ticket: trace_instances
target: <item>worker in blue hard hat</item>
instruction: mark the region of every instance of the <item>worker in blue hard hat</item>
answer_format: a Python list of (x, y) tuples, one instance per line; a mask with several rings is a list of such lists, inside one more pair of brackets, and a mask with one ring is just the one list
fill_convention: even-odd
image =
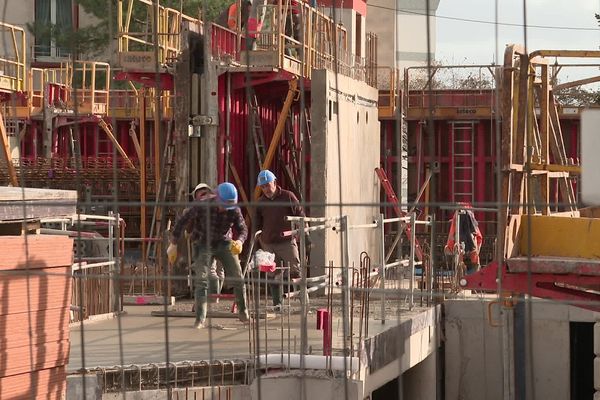
[(214, 259), (220, 261), (225, 269), (225, 273), (232, 283), (240, 321), (248, 322), (249, 318), (246, 306), (246, 292), (239, 257), (243, 244), (247, 237), (248, 231), (242, 215), (237, 203), (238, 196), (235, 186), (227, 181), (218, 185), (213, 195), (197, 201), (191, 209), (180, 217), (173, 229), (167, 253), (170, 263), (177, 258), (177, 242), (188, 223), (192, 224), (191, 238), (194, 248), (194, 256), (195, 288), (194, 293), (196, 317), (194, 327), (199, 329), (205, 327), (207, 309), (208, 279), (209, 270)]
[[(256, 221), (256, 230), (262, 230), (259, 240), (262, 249), (275, 254), (275, 260), (278, 265), (283, 264), (284, 268), (289, 268), (289, 278), (297, 278), (301, 276), (299, 251), (295, 236), (282, 236), (283, 232), (291, 230), (291, 223), (286, 220), (286, 216), (305, 216), (304, 211), (294, 193), (284, 189), (277, 185), (275, 175), (269, 170), (261, 170), (257, 178), (257, 186), (261, 188), (262, 194), (257, 202)], [(282, 287), (274, 282), (270, 287), (273, 304), (276, 309), (280, 309), (282, 300)], [(281, 270), (278, 270), (274, 278), (279, 281)]]

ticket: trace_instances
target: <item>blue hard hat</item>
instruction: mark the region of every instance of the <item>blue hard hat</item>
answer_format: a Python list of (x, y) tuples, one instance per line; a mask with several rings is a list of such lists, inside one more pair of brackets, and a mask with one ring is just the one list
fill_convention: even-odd
[(259, 172), (257, 180), (257, 186), (261, 186), (267, 184), (276, 180), (276, 178), (274, 174), (269, 170), (263, 170)]
[(221, 203), (226, 203), (222, 206), (227, 210), (235, 209), (238, 198), (237, 190), (233, 184), (228, 182), (225, 182), (218, 185), (216, 190), (218, 198)]

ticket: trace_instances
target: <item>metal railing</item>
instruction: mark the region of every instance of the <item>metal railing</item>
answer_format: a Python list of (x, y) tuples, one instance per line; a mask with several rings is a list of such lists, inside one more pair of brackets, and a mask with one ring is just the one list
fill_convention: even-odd
[(16, 26), (5, 23), (0, 21), (0, 35), (5, 45), (3, 54), (0, 54), (0, 90), (12, 92), (19, 91), (27, 91), (26, 46), (26, 38), (24, 29)]
[[(293, 4), (288, 0), (280, 0), (275, 3), (259, 5), (255, 14), (261, 21), (256, 30), (237, 29), (233, 30), (214, 23), (209, 25), (213, 58), (228, 63), (239, 63), (282, 68), (310, 79), (313, 69), (328, 69), (367, 83), (372, 86), (376, 86), (376, 58), (377, 36), (373, 33), (368, 33), (365, 57), (356, 57), (349, 48), (346, 29), (321, 11), (312, 7), (306, 1)], [(253, 50), (250, 54), (246, 53), (247, 48)]]
[(120, 312), (122, 308), (121, 299), (120, 263), (124, 253), (124, 221), (119, 215), (109, 211), (107, 216), (79, 214), (65, 217), (51, 218), (44, 218), (40, 220), (40, 234), (64, 235), (74, 238), (74, 263), (72, 267), (73, 278), (71, 307), (73, 311), (71, 318), (72, 322), (84, 320), (96, 315)]
[[(118, 24), (118, 50), (122, 57), (128, 55), (149, 57), (150, 62), (145, 63), (151, 71), (155, 68), (155, 49), (157, 45), (158, 63), (162, 66), (178, 58), (182, 48), (181, 35), (183, 23), (189, 23), (199, 30), (202, 24), (200, 20), (186, 15), (178, 10), (162, 6), (148, 0), (118, 0), (117, 16)], [(121, 56), (121, 64), (124, 60)]]

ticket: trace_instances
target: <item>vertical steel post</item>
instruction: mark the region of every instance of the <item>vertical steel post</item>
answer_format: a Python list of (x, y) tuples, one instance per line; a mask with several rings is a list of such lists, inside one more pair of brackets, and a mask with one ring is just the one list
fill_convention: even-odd
[(384, 218), (384, 214), (380, 213), (378, 217), (377, 222), (379, 231), (380, 247), (379, 245), (380, 261), (380, 267), (379, 271), (381, 295), (380, 294), (381, 304), (381, 323), (385, 324), (386, 321), (385, 316), (385, 271), (386, 267), (385, 254), (385, 241)]
[(435, 262), (435, 246), (436, 248), (435, 239), (435, 214), (431, 214), (429, 217), (430, 233), (430, 240), (429, 263), (429, 277), (428, 281), (429, 289), (429, 299), (430, 303), (428, 306), (433, 304), (434, 301), (433, 296), (435, 278), (434, 260)]
[(415, 225), (415, 212), (410, 213), (410, 224), (411, 228), (410, 241), (410, 257), (409, 261), (410, 277), (409, 287), (410, 291), (409, 300), (409, 309), (412, 310), (414, 303), (414, 290), (415, 268)]
[(116, 266), (114, 263), (115, 258), (114, 257), (114, 214), (111, 209), (108, 213), (109, 220), (108, 221), (108, 233), (107, 237), (108, 243), (108, 259), (109, 263), (108, 267), (109, 273), (109, 305), (110, 311), (114, 312), (119, 311), (113, 307), (116, 302), (114, 290), (115, 285), (116, 273)]
[[(349, 282), (350, 284), (349, 273), (349, 259), (348, 236), (348, 219), (345, 215), (340, 218), (340, 226), (342, 234), (342, 246), (343, 250), (342, 257), (342, 276), (343, 318), (343, 324), (344, 334), (351, 336), (349, 321), (350, 289)], [(344, 337), (344, 342), (348, 338)]]
[[(308, 354), (307, 311), (307, 299), (306, 252), (306, 241), (304, 227), (305, 229), (305, 221), (303, 216), (299, 222), (293, 224), (294, 229), (297, 229), (299, 240), (300, 271), (301, 275), (301, 337), (301, 368), (304, 368), (304, 354)], [(290, 279), (291, 275), (287, 278)]]

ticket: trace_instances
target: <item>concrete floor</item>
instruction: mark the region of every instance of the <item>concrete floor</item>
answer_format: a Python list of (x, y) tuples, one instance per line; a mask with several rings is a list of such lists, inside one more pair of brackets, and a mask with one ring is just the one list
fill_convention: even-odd
[[(126, 306), (124, 314), (115, 318), (72, 324), (70, 333), (71, 347), (68, 370), (73, 371), (81, 368), (110, 367), (117, 365), (163, 363), (167, 361), (166, 343), (169, 343), (168, 361), (173, 362), (190, 360), (195, 361), (215, 359), (250, 359), (250, 328), (234, 318), (213, 318), (210, 322), (216, 328), (197, 330), (192, 327), (194, 319), (185, 317), (158, 317), (150, 315), (152, 311), (163, 311), (163, 306)], [(299, 314), (288, 315), (284, 312), (283, 317), (279, 314), (270, 314), (265, 327), (265, 319), (260, 319), (260, 353), (273, 353), (282, 351), (294, 353), (299, 352), (301, 334)], [(311, 309), (307, 318), (308, 344), (314, 354), (322, 354), (322, 331), (316, 330), (316, 308), (320, 307), (317, 300), (311, 300)], [(386, 313), (389, 317), (384, 325), (373, 313), (369, 319), (369, 336), (373, 336), (399, 324), (397, 312), (388, 309)], [(334, 318), (332, 324), (333, 348), (343, 348), (342, 321), (338, 318)], [(417, 306), (413, 311), (403, 311), (400, 320), (405, 321), (424, 309)], [(355, 317), (354, 328), (355, 333), (354, 338), (358, 338), (359, 319)], [(373, 302), (371, 310), (378, 310), (380, 302)], [(165, 328), (168, 323), (168, 336)]]
[[(83, 367), (88, 368), (119, 365), (157, 363), (167, 362), (166, 343), (169, 343), (169, 362), (191, 360), (196, 361), (214, 359), (250, 358), (249, 341), (249, 326), (241, 323), (235, 318), (213, 318), (210, 322), (218, 328), (198, 330), (192, 328), (194, 318), (174, 317), (167, 318), (151, 316), (151, 311), (163, 311), (163, 306), (126, 306), (124, 314), (117, 318), (95, 321), (89, 321), (71, 326), (71, 349), (68, 367), (69, 372)], [(272, 352), (280, 351), (282, 346), (280, 317), (276, 316), (268, 320), (266, 329), (267, 351)], [(321, 332), (314, 329), (316, 325), (316, 313), (308, 315), (308, 327), (309, 346), (321, 346), (322, 340)], [(295, 315), (290, 319), (289, 330), (290, 335), (289, 346), (292, 350), (300, 341), (300, 325), (299, 316)], [(264, 350), (265, 328), (263, 319), (260, 325), (262, 354)], [(288, 349), (288, 332), (287, 315), (284, 333), (284, 347)], [(166, 328), (168, 323), (168, 340)]]

